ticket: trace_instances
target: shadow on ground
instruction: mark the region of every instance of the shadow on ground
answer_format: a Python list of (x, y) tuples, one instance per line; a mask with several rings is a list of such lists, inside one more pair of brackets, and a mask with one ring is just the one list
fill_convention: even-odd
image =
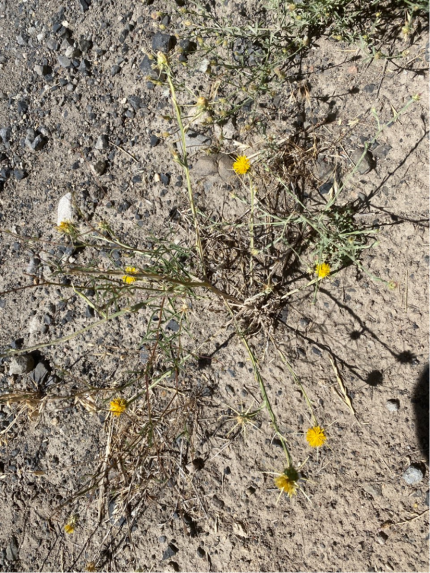
[(412, 401), (414, 406), (417, 437), (421, 451), (428, 463), (429, 459), (429, 365), (427, 364), (421, 374), (415, 389)]

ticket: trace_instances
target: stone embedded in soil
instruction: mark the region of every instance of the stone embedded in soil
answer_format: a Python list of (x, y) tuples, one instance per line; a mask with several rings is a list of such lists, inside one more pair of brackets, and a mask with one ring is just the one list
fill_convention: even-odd
[(6, 549), (6, 559), (11, 562), (15, 561), (18, 559), (19, 549), (18, 542), (15, 536), (13, 536), (11, 540)]
[(86, 12), (89, 8), (91, 4), (91, 0), (79, 0), (79, 4), (80, 8), (83, 13)]
[(153, 134), (150, 137), (150, 142), (149, 142), (151, 147), (156, 147), (160, 142), (160, 138)]
[(38, 75), (41, 77), (51, 74), (52, 70), (50, 66), (46, 65), (36, 65), (34, 68), (35, 71), (37, 75)]
[(167, 325), (166, 328), (174, 332), (178, 332), (180, 327), (179, 326), (178, 322), (174, 319), (171, 319)]
[(204, 156), (199, 158), (197, 162), (193, 167), (191, 171), (193, 176), (199, 178), (203, 178), (209, 176), (216, 175), (218, 172), (218, 168), (217, 164), (216, 157), (210, 156)]
[(35, 139), (31, 142), (29, 146), (34, 151), (40, 151), (47, 143), (47, 139), (41, 135), (37, 135)]
[(9, 128), (1, 128), (0, 131), (0, 137), (3, 141), (4, 143), (8, 143), (10, 139), (11, 133), (11, 128), (7, 127)]
[(121, 70), (121, 68), (120, 66), (115, 64), (111, 68), (111, 77), (113, 77), (118, 74)]
[(96, 175), (101, 176), (106, 172), (108, 166), (108, 162), (105, 160), (100, 160), (92, 166), (92, 170)]
[(31, 374), (31, 378), (33, 379), (36, 384), (43, 384), (49, 374), (49, 370), (48, 369), (43, 362), (39, 362), (34, 369)]
[(68, 57), (61, 55), (57, 58), (58, 60), (59, 65), (64, 68), (69, 68), (71, 65), (71, 61)]
[(28, 110), (28, 105), (26, 101), (24, 100), (20, 100), (17, 105), (17, 109), (19, 114), (23, 114), (27, 112)]
[(388, 144), (380, 144), (372, 150), (372, 153), (374, 157), (381, 158), (385, 158), (393, 147)]
[[(185, 143), (187, 154), (191, 155), (201, 150), (207, 149), (211, 146), (212, 142), (210, 138), (206, 136), (190, 130), (185, 135)], [(177, 144), (178, 149), (182, 152), (182, 139), (179, 139)]]
[(398, 399), (388, 399), (386, 403), (386, 407), (390, 412), (394, 412), (398, 411), (400, 407), (400, 403)]
[(332, 176), (335, 168), (332, 162), (327, 162), (323, 157), (317, 159), (315, 167), (315, 171), (314, 173), (317, 178), (323, 182), (324, 182), (331, 176)]
[(370, 172), (374, 165), (374, 161), (371, 153), (367, 150), (363, 157), (364, 149), (358, 149), (351, 155), (351, 159), (355, 167), (358, 164), (356, 171), (361, 175), (368, 174), (366, 173)]
[(160, 32), (156, 32), (152, 39), (152, 50), (155, 52), (162, 51), (160, 52), (166, 53), (170, 51), (175, 46), (176, 42), (176, 37)]
[(72, 194), (69, 192), (61, 198), (58, 205), (57, 218), (57, 225), (59, 225), (63, 222), (72, 222), (74, 217), (74, 210), (72, 202)]
[(134, 96), (132, 95), (127, 98), (128, 103), (130, 104), (132, 108), (136, 111), (143, 107), (143, 103), (142, 98), (141, 98), (138, 96)]
[(14, 169), (13, 172), (15, 179), (19, 181), (23, 179), (27, 176), (27, 173), (22, 169)]
[(410, 485), (414, 485), (418, 483), (423, 479), (424, 475), (422, 470), (416, 465), (412, 464), (403, 474), (402, 477), (407, 484)]
[(95, 149), (98, 150), (105, 150), (107, 149), (109, 144), (108, 137), (107, 135), (100, 135), (97, 140), (95, 145)]
[(220, 177), (227, 183), (231, 183), (238, 178), (237, 177), (233, 169), (233, 159), (226, 154), (220, 154), (218, 157), (218, 169)]
[(179, 550), (178, 549), (173, 543), (170, 543), (166, 549), (163, 553), (162, 559), (163, 561), (169, 559), (177, 554)]
[(9, 368), (9, 375), (19, 375), (24, 374), (29, 372), (33, 369), (34, 365), (34, 360), (32, 356), (28, 354), (29, 355), (23, 354), (25, 355), (16, 356), (12, 357), (11, 362)]

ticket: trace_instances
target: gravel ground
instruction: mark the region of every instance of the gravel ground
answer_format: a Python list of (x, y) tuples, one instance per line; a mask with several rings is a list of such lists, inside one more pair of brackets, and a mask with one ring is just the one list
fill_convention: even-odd
[[(108, 570), (113, 571), (427, 571), (428, 521), (428, 173), (427, 62), (426, 39), (420, 36), (410, 48), (408, 67), (386, 60), (369, 62), (352, 46), (322, 38), (290, 72), (305, 79), (311, 94), (304, 104), (297, 96), (300, 81), (289, 83), (276, 95), (267, 97), (258, 112), (261, 134), (246, 132), (247, 110), (222, 127), (194, 124), (188, 141), (196, 201), (201, 211), (239, 217), (244, 210), (231, 192), (240, 188), (228, 165), (241, 144), (258, 151), (268, 136), (278, 140), (324, 123), (319, 140), (333, 142), (347, 125), (352, 127), (334, 153), (322, 153), (311, 165), (321, 197), (329, 196), (335, 170), (345, 176), (376, 129), (371, 108), (385, 124), (416, 93), (422, 97), (373, 144), (341, 200), (361, 202), (360, 222), (378, 230), (378, 245), (362, 257), (367, 273), (396, 283), (394, 291), (352, 266), (321, 285), (317, 296), (296, 296), (280, 314), (274, 334), (312, 400), (328, 434), (328, 447), (310, 452), (302, 436), (309, 424), (301, 394), (274, 350), (260, 363), (272, 403), (298, 460), (304, 461), (303, 495), (280, 501), (269, 473), (283, 468), (283, 451), (263, 413), (245, 436), (231, 429), (235, 422), (222, 423), (229, 408), (254, 408), (260, 394), (250, 364), (231, 327), (223, 330), (222, 304), (215, 300), (197, 299), (188, 316), (190, 339), (202, 341), (221, 329), (181, 375), (185, 414), (172, 418), (169, 447), (178, 461), (165, 488), (140, 490), (139, 503), (122, 506), (109, 494), (102, 520), (98, 522), (99, 489), (74, 498), (103, 461), (111, 417), (86, 399), (65, 399), (74, 389), (119, 383), (149, 359), (140, 342), (152, 319), (149, 311), (110, 322), (58, 346), (48, 346), (24, 356), (0, 359), (0, 393), (7, 394), (45, 388), (63, 398), (45, 403), (38, 416), (14, 401), (0, 405), (0, 508), (0, 571)], [(153, 72), (147, 54), (163, 49), (176, 61), (185, 54), (175, 36), (181, 17), (176, 6), (104, 0), (32, 1), (17, 3), (0, 0), (0, 327), (2, 348), (13, 349), (46, 343), (92, 324), (96, 298), (89, 288), (87, 302), (60, 284), (49, 288), (41, 283), (53, 260), (84, 265), (94, 255), (89, 249), (77, 251), (60, 238), (56, 228), (60, 200), (64, 210), (71, 209), (86, 229), (104, 220), (122, 237), (144, 250), (158, 237), (184, 238), (189, 231), (188, 200), (182, 170), (172, 159), (173, 145), (163, 136), (172, 126), (164, 117), (172, 113), (168, 90), (147, 79)], [(191, 95), (181, 95), (190, 106), (213, 87), (198, 53), (181, 72)], [(123, 248), (102, 251), (101, 262), (121, 270), (130, 263)], [(356, 414), (339, 398), (330, 356), (334, 357)], [(64, 524), (72, 513), (79, 513), (79, 525), (72, 536), (64, 533)], [(180, 328), (174, 318), (162, 328), (172, 335)], [(109, 475), (110, 483), (120, 483), (120, 465)], [(264, 339), (256, 337), (257, 354), (264, 356)], [(193, 428), (189, 446), (183, 439), (184, 427)]]

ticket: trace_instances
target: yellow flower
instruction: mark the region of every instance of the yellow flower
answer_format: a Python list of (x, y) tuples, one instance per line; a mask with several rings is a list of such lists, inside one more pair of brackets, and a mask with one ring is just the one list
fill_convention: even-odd
[(208, 101), (205, 97), (201, 96), (199, 97), (198, 98), (196, 104), (198, 108), (206, 109), (208, 106)]
[(249, 160), (246, 156), (238, 156), (236, 160), (233, 164), (233, 168), (236, 173), (242, 175), (247, 173), (251, 166)]
[(124, 399), (120, 398), (116, 398), (110, 402), (110, 410), (109, 410), (112, 414), (114, 416), (120, 416), (127, 408), (127, 401)]
[(69, 221), (62, 221), (57, 227), (57, 231), (66, 234), (70, 234), (74, 231), (74, 227), (72, 223)]
[(318, 277), (318, 278), (322, 279), (330, 275), (330, 265), (326, 263), (321, 263), (323, 264), (318, 264), (316, 265), (316, 269), (315, 271)]
[(64, 525), (64, 529), (67, 534), (71, 534), (75, 531), (76, 523), (77, 525), (78, 516), (76, 515), (72, 515), (68, 520), (66, 524)]
[(89, 561), (86, 565), (85, 570), (88, 572), (96, 572), (97, 570), (97, 568), (94, 562), (93, 561)]
[(64, 527), (65, 532), (69, 534), (73, 533), (75, 529), (75, 526), (72, 524), (67, 523)]
[(290, 498), (297, 493), (297, 483), (299, 479), (299, 475), (296, 469), (292, 465), (291, 467), (286, 468), (283, 473), (277, 476), (274, 480), (276, 486), (283, 492), (287, 494)]
[(319, 426), (316, 426), (311, 428), (307, 431), (306, 438), (307, 441), (311, 447), (315, 447), (317, 448), (323, 446), (327, 438), (325, 434), (324, 429)]
[[(127, 283), (128, 284), (134, 283), (136, 280), (137, 279), (131, 276), (124, 275), (122, 278), (123, 282)], [(126, 267), (125, 271), (130, 275), (131, 274), (135, 274), (137, 271), (138, 270), (134, 267)]]

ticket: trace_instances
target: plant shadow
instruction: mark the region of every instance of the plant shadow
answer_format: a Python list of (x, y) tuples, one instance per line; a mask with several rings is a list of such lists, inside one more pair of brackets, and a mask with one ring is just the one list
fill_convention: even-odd
[(412, 402), (414, 407), (415, 419), (416, 433), (420, 449), (427, 462), (429, 461), (429, 366), (427, 363), (420, 376), (414, 391)]

